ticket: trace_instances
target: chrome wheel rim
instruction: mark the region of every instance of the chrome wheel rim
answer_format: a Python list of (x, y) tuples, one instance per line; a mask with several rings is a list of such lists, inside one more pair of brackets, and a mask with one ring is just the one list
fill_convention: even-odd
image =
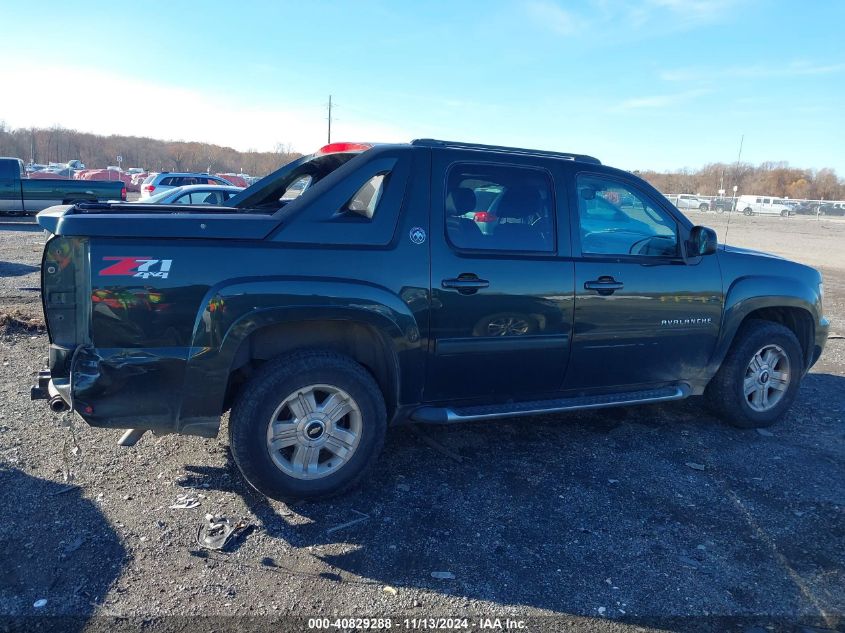
[(306, 480), (318, 479), (334, 473), (352, 458), (360, 442), (362, 427), (362, 414), (357, 404), (349, 394), (335, 386), (323, 384), (316, 384), (301, 388), (285, 398), (272, 414), (267, 430), (267, 448), (273, 463), (286, 474), (297, 479)]
[(764, 412), (776, 406), (783, 398), (789, 386), (790, 380), (790, 365), (788, 356), (780, 346), (772, 344), (763, 347), (754, 354), (746, 370), (743, 385), (744, 395), (748, 404), (753, 411)]

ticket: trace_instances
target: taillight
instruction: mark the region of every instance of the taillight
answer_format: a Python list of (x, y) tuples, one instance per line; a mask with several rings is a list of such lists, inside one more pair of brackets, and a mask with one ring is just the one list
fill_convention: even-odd
[(474, 220), (477, 222), (493, 222), (497, 220), (497, 217), (493, 213), (486, 211), (479, 211), (474, 213)]
[(144, 191), (151, 193), (155, 190), (155, 186), (153, 185), (147, 184), (142, 187)]
[(348, 152), (354, 152), (365, 151), (372, 148), (372, 144), (345, 142), (340, 142), (336, 143), (331, 143), (320, 148), (316, 153), (319, 154), (326, 154)]
[(121, 191), (121, 200), (125, 201), (127, 198), (127, 188), (124, 186)]

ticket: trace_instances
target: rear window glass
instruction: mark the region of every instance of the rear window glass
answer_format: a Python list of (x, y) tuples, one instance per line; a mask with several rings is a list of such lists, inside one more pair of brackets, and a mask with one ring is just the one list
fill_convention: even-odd
[(17, 161), (13, 160), (0, 160), (0, 178), (9, 179), (13, 179), (19, 177), (19, 166)]
[(285, 166), (257, 182), (243, 193), (233, 198), (231, 205), (244, 209), (259, 210), (265, 212), (274, 212), (296, 199), (305, 191), (358, 155), (353, 153), (332, 154), (306, 157)]
[(388, 173), (384, 172), (376, 175), (369, 179), (356, 193), (350, 200), (345, 207), (345, 211), (370, 219), (374, 217), (376, 208), (380, 200)]

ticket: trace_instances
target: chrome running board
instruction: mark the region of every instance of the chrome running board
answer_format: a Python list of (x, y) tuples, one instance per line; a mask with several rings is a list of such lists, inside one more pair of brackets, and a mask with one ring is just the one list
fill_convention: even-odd
[(679, 400), (687, 397), (692, 392), (688, 385), (678, 385), (663, 388), (594, 396), (582, 396), (556, 399), (461, 407), (438, 407), (424, 406), (413, 411), (409, 417), (415, 422), (434, 424), (448, 424), (462, 422), (537, 415), (570, 411), (595, 409)]

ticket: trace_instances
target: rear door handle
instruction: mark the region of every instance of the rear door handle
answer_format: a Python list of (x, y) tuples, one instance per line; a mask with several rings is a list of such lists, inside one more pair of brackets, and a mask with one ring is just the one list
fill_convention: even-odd
[(442, 280), (441, 284), (443, 288), (450, 289), (455, 289), (464, 294), (471, 294), (482, 288), (489, 288), (489, 281), (479, 278), (473, 274), (463, 274), (456, 278), (451, 278)]
[(609, 295), (616, 291), (624, 288), (624, 283), (617, 281), (611, 276), (602, 276), (598, 278), (600, 279), (584, 282), (584, 289), (598, 291), (599, 294), (604, 295)]

